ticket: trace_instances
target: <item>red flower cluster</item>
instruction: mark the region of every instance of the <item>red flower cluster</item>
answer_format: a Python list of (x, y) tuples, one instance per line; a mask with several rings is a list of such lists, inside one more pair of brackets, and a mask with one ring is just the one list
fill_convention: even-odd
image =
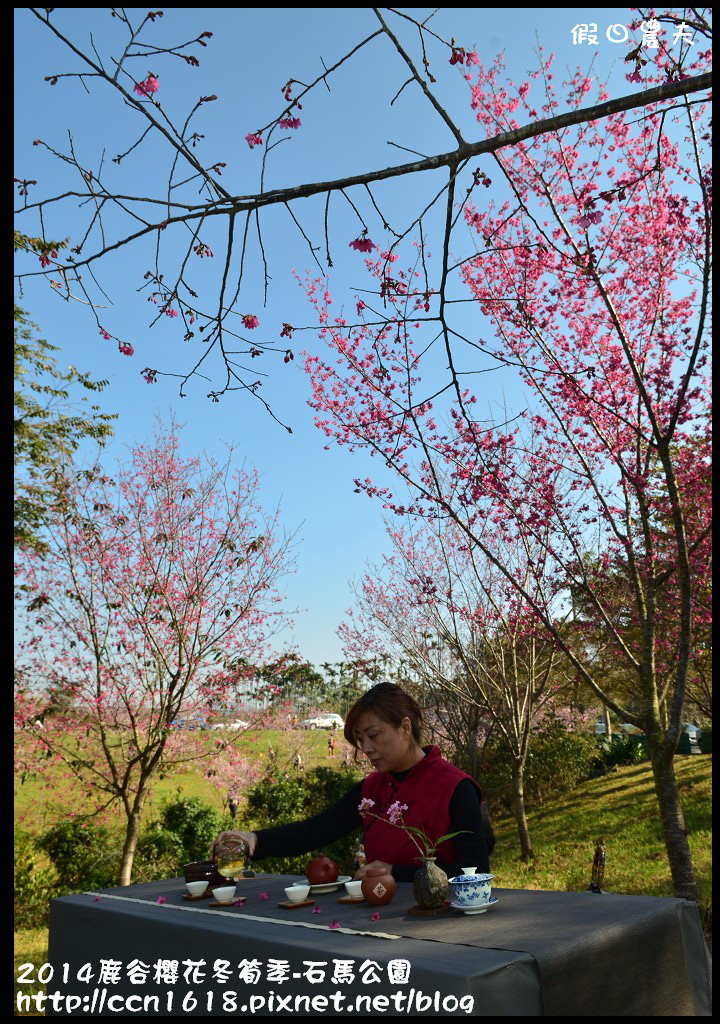
[(256, 315), (252, 314), (246, 314), (242, 316), (242, 321), (244, 325), (247, 329), (256, 329), (259, 325), (259, 319)]
[(477, 65), (480, 63), (478, 55), (475, 51), (470, 51), (466, 52), (463, 48), (453, 47), (452, 55), (448, 62), (452, 65), (456, 64)]
[(145, 96), (149, 96), (155, 93), (159, 88), (159, 80), (154, 75), (149, 74), (145, 81), (137, 84), (134, 86), (134, 90), (138, 95)]
[(353, 248), (357, 251), (365, 252), (369, 253), (377, 247), (370, 239), (363, 235), (349, 243), (349, 247)]
[(50, 252), (49, 258), (46, 252), (41, 253), (39, 256), (40, 263), (43, 268), (49, 265), (52, 259), (57, 259), (58, 255), (57, 251), (53, 249)]
[(248, 144), (251, 149), (257, 146), (262, 145), (263, 141), (261, 135), (254, 133), (248, 133), (245, 137)]

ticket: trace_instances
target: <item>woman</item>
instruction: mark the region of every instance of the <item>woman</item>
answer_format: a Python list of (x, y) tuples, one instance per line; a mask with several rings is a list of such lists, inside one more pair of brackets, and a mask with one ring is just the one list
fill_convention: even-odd
[[(420, 828), (433, 839), (452, 832), (460, 833), (437, 848), (437, 864), (451, 877), (462, 872), (462, 866), (475, 866), (479, 872), (489, 872), (489, 857), (494, 841), (488, 819), (481, 808), (482, 792), (471, 777), (443, 759), (437, 746), (421, 746), (422, 711), (412, 697), (398, 686), (384, 681), (368, 690), (349, 711), (343, 732), (347, 741), (370, 760), (374, 771), (328, 809), (307, 820), (256, 832), (222, 832), (218, 839), (241, 836), (248, 845), (250, 857), (256, 861), (269, 856), (293, 856), (321, 848), (362, 826), (366, 862), (354, 875), (361, 879), (370, 868), (381, 867), (390, 870), (397, 882), (411, 881), (419, 864), (417, 847), (404, 830), (388, 823), (384, 815), (393, 804), (403, 805), (403, 823)], [(373, 800), (372, 814), (359, 812), (360, 800)]]

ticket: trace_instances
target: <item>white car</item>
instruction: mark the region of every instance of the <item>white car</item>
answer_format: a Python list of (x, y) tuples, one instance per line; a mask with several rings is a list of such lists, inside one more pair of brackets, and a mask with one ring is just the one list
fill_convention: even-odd
[(321, 714), (312, 718), (301, 721), (302, 728), (311, 730), (319, 728), (332, 729), (342, 729), (344, 726), (344, 721), (340, 715), (332, 713)]
[(237, 731), (249, 728), (249, 723), (241, 719), (237, 719), (232, 721), (217, 723), (210, 727), (214, 730), (226, 730)]

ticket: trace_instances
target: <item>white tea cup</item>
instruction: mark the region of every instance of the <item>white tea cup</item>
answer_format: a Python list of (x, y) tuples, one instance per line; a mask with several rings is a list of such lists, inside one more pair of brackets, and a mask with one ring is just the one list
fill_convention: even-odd
[(476, 867), (462, 867), (462, 870), (463, 874), (468, 875), (472, 875), (476, 873)]
[(285, 888), (285, 891), (288, 901), (293, 902), (299, 902), (307, 898), (310, 891), (310, 886), (307, 884), (295, 884)]
[(232, 901), (235, 895), (236, 889), (236, 885), (224, 886), (217, 887), (212, 890), (213, 895), (218, 902), (226, 903)]
[(193, 896), (199, 896), (205, 893), (208, 886), (208, 880), (201, 880), (197, 881), (185, 882), (189, 894)]
[(345, 887), (349, 896), (355, 898), (362, 896), (362, 880), (352, 880), (345, 883)]

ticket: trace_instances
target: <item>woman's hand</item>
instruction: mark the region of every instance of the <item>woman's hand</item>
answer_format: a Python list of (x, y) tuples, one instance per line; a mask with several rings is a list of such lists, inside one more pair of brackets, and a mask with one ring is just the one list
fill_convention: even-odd
[(367, 863), (356, 871), (354, 876), (354, 880), (360, 880), (364, 878), (366, 873), (370, 869), (382, 868), (391, 874), (393, 865), (389, 863), (378, 860), (374, 860), (374, 861)]
[(257, 842), (257, 837), (254, 832), (238, 831), (222, 831), (210, 845), (209, 850), (210, 857), (214, 859), (216, 845), (223, 842), (228, 839), (242, 839), (246, 844), (248, 848), (248, 854), (251, 858), (254, 853)]

